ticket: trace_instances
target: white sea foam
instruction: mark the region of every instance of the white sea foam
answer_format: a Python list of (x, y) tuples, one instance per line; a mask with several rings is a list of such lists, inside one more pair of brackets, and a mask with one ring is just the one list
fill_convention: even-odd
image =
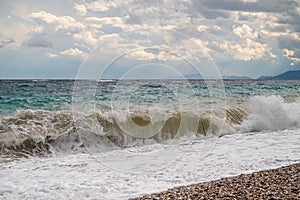
[[(162, 144), (149, 145), (142, 148), (134, 147), (126, 149), (97, 154), (62, 154), (56, 157), (43, 158), (39, 157), (34, 157), (13, 162), (0, 163), (0, 199), (109, 199), (113, 200), (120, 199), (125, 199), (163, 190), (176, 186), (189, 184), (217, 179), (223, 177), (236, 175), (266, 169), (274, 168), (300, 162), (300, 139), (299, 130), (289, 131), (284, 131), (227, 135), (218, 139), (210, 151), (203, 156), (202, 148), (205, 140), (196, 140), (191, 145), (181, 144), (176, 147), (178, 155), (174, 157), (168, 149), (164, 149)], [(158, 148), (160, 152), (159, 162), (150, 159), (149, 154)], [(168, 162), (175, 158), (172, 162)]]
[(300, 100), (296, 100), (295, 102), (286, 102), (281, 96), (256, 96), (251, 98), (249, 102), (248, 107), (250, 114), (246, 120), (244, 120), (241, 126), (241, 132), (255, 131), (276, 130), (292, 129), (300, 128)]

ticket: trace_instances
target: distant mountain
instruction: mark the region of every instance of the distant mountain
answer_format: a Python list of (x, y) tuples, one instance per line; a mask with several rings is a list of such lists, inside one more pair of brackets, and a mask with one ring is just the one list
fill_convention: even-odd
[[(247, 80), (252, 79), (252, 78), (245, 76), (222, 76), (222, 79), (225, 80)], [(186, 75), (185, 78), (188, 79), (203, 79), (200, 74), (189, 74), (191, 75)], [(203, 78), (206, 79), (210, 79), (208, 78)]]
[(265, 80), (270, 79), (273, 77), (271, 76), (261, 76), (258, 78), (257, 79), (261, 80)]
[(253, 79), (247, 76), (222, 76), (222, 79), (225, 80), (248, 80)]
[(300, 70), (294, 70), (292, 71), (288, 71), (283, 73), (276, 76), (262, 76), (257, 79), (262, 80), (300, 80)]
[(201, 75), (199, 74), (191, 74), (183, 76), (187, 79), (203, 79)]

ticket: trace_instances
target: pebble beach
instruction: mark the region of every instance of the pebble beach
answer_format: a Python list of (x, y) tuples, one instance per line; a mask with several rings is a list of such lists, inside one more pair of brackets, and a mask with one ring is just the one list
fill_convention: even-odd
[(159, 193), (155, 193), (131, 200), (139, 200), (180, 199), (184, 200), (193, 199), (261, 199), (300, 199), (300, 163), (299, 163), (288, 166), (286, 166), (275, 169), (261, 171), (248, 174), (242, 174), (236, 177), (224, 178), (218, 180), (185, 186), (176, 187)]

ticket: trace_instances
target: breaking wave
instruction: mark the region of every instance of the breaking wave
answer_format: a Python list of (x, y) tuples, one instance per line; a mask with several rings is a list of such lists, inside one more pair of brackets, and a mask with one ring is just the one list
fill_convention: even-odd
[(255, 96), (250, 99), (248, 105), (250, 115), (248, 116), (246, 120), (242, 122), (241, 127), (241, 132), (257, 132), (269, 130), (277, 131), (275, 130), (293, 129), (300, 128), (300, 99), (297, 99), (293, 102), (286, 102), (285, 99), (280, 96), (271, 95), (273, 96)]
[(96, 149), (100, 152), (140, 145), (159, 143), (167, 143), (180, 141), (180, 138), (189, 136), (205, 138), (205, 135), (212, 134), (219, 136), (226, 134), (271, 130), (276, 130), (300, 128), (300, 101), (290, 102), (286, 102), (279, 96), (257, 96), (251, 98), (247, 106), (243, 107), (230, 107), (225, 110), (182, 111), (176, 110), (159, 111), (139, 110), (133, 110), (129, 112), (123, 111), (100, 111), (89, 113), (75, 113), (71, 111), (20, 110), (14, 115), (0, 117), (0, 155), (26, 156), (35, 155), (47, 155), (52, 153), (65, 152), (84, 152), (90, 148)]
[(0, 125), (0, 150), (1, 154), (28, 155), (34, 155), (57, 151), (84, 151), (85, 147), (95, 146), (101, 151), (105, 151), (113, 149), (153, 143), (161, 143), (173, 141), (187, 135), (192, 134), (197, 136), (211, 134), (221, 134), (225, 129), (230, 132), (236, 131), (239, 125), (247, 115), (247, 111), (241, 108), (229, 108), (225, 112), (208, 110), (199, 112), (171, 110), (167, 111), (156, 111), (151, 113), (147, 110), (136, 110), (128, 112), (122, 111), (102, 111), (90, 113), (74, 113), (70, 111), (21, 110), (12, 116), (5, 116), (1, 118)]

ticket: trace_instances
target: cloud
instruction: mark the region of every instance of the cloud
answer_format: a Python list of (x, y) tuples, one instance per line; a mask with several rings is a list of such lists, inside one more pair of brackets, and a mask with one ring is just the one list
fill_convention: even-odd
[(57, 19), (58, 18), (54, 15), (50, 13), (48, 13), (44, 11), (40, 11), (38, 12), (33, 13), (29, 16), (32, 17), (34, 19), (39, 19), (44, 21), (48, 23), (54, 23)]
[(6, 18), (8, 17), (3, 18), (2, 19), (0, 15), (0, 42), (2, 47), (6, 46), (8, 45), (6, 40), (8, 40), (13, 39), (13, 43), (12, 41), (9, 42), (9, 46), (13, 48), (18, 48), (24, 41), (28, 39), (28, 35), (31, 31), (35, 30), (36, 27), (29, 23), (30, 24), (25, 24), (23, 23), (28, 23), (28, 21), (20, 21), (20, 19), (16, 17)]
[(87, 4), (87, 8), (93, 11), (106, 11), (110, 8), (103, 2), (99, 1), (97, 1)]
[(209, 27), (205, 25), (199, 25), (197, 29), (200, 33), (201, 32), (208, 30), (206, 29), (209, 29)]
[[(129, 3), (128, 9), (124, 8), (125, 12), (122, 17), (116, 16), (102, 17), (90, 16), (85, 19), (88, 24), (95, 24), (92, 27), (101, 31), (100, 35), (95, 32), (84, 30), (79, 33), (74, 35), (74, 39), (81, 41), (88, 45), (100, 44), (106, 46), (107, 52), (114, 53), (132, 49), (132, 44), (125, 45), (121, 37), (119, 41), (116, 40), (107, 42), (102, 42), (106, 34), (117, 33), (111, 27), (117, 27), (124, 31), (132, 30), (137, 28), (141, 28), (148, 25), (157, 29), (176, 30), (193, 35), (197, 35), (197, 42), (205, 52), (209, 52), (213, 57), (223, 61), (233, 59), (247, 61), (263, 59), (266, 60), (271, 60), (277, 57), (274, 53), (279, 47), (272, 40), (266, 40), (267, 37), (274, 37), (276, 33), (272, 29), (279, 25), (278, 20), (282, 14), (278, 13), (271, 16), (266, 12), (279, 12), (285, 9), (284, 5), (281, 1), (277, 1), (273, 4), (280, 8), (267, 8), (266, 1), (258, 0), (246, 0), (242, 1), (228, 0), (222, 2), (203, 0), (205, 1), (191, 1), (179, 2), (173, 1), (166, 4), (161, 2)], [(88, 9), (106, 13), (112, 8), (121, 7), (126, 4), (118, 2), (114, 6), (98, 1), (98, 3), (90, 4)], [(138, 34), (134, 36), (136, 45), (135, 48), (141, 47), (147, 43), (154, 44), (155, 40), (148, 41), (149, 34), (141, 34), (136, 31)], [(151, 53), (141, 51), (133, 54), (137, 59), (150, 60), (155, 57)], [(276, 39), (281, 34), (288, 34), (281, 29), (281, 32), (277, 32)], [(254, 8), (246, 8), (252, 4)], [(167, 37), (162, 34), (161, 38)], [(225, 5), (222, 8), (219, 4)], [(262, 27), (264, 23), (266, 27)], [(180, 45), (188, 45), (184, 43)]]
[(77, 22), (73, 17), (69, 16), (64, 16), (58, 17), (53, 14), (43, 11), (38, 11), (40, 12), (35, 12), (30, 14), (30, 17), (36, 20), (37, 20), (37, 22), (41, 21), (45, 22), (49, 24), (52, 24), (56, 26), (55, 31), (59, 31), (57, 30), (62, 29), (77, 30), (84, 29), (85, 27), (81, 22)]
[(100, 1), (89, 2), (91, 3), (86, 3), (85, 6), (90, 10), (96, 12), (100, 12), (107, 11), (111, 8), (113, 7), (117, 7), (123, 4), (125, 4), (121, 1), (112, 1), (98, 0)]
[(250, 39), (246, 39), (246, 43), (245, 44), (241, 44), (226, 42), (220, 44), (220, 48), (226, 51), (228, 51), (234, 59), (245, 61), (256, 60), (265, 58), (268, 59), (273, 59), (277, 56), (273, 54), (271, 48), (269, 48), (266, 44), (262, 44), (258, 42), (256, 42)]
[(83, 16), (87, 14), (87, 9), (85, 5), (83, 4), (79, 4), (75, 3), (74, 8), (76, 11), (78, 15)]
[(46, 53), (46, 55), (50, 58), (55, 58), (59, 55), (51, 53), (50, 53)]
[[(294, 62), (300, 62), (300, 50), (295, 50), (283, 49), (284, 55), (286, 57), (287, 57)], [(294, 65), (294, 64), (295, 63), (291, 64)]]
[(254, 3), (258, 1), (259, 0), (241, 0), (245, 3)]
[(62, 55), (73, 56), (78, 57), (76, 56), (83, 57), (85, 56), (84, 52), (76, 48), (71, 48), (64, 51), (61, 51), (60, 54)]
[(31, 47), (35, 47), (48, 48), (52, 48), (53, 46), (53, 44), (49, 41), (45, 39), (41, 38), (35, 38), (28, 41), (28, 46)]
[(89, 17), (85, 19), (90, 22), (96, 22), (101, 24), (102, 25), (117, 24), (122, 24), (123, 22), (122, 18), (120, 17), (101, 17), (103, 18), (95, 17)]
[(73, 35), (73, 38), (78, 41), (84, 42), (86, 45), (91, 46), (96, 46), (98, 42), (98, 41), (93, 35), (90, 31), (84, 30), (78, 33)]
[(6, 39), (2, 39), (0, 42), (0, 48), (4, 48), (6, 46), (15, 42), (16, 41), (12, 38), (8, 38)]
[(231, 11), (237, 11), (258, 12), (286, 12), (290, 10), (290, 9), (298, 6), (297, 2), (293, 0), (273, 0), (271, 4), (269, 0), (246, 1), (234, 0), (225, 0), (221, 1), (217, 0), (205, 0), (201, 1), (203, 5), (210, 9), (226, 10)]
[(294, 56), (294, 53), (296, 53), (292, 50), (287, 49), (283, 49), (284, 53), (284, 56), (288, 57), (293, 56)]
[(93, 1), (82, 3), (75, 3), (73, 8), (74, 8), (76, 12), (79, 16), (83, 16), (87, 15), (88, 12), (103, 12), (108, 11), (112, 8), (116, 8), (127, 3), (120, 1), (115, 1), (117, 0), (111, 1), (99, 0), (97, 1)]
[(245, 24), (241, 25), (243, 26), (237, 26), (235, 27), (234, 25), (233, 33), (237, 35), (242, 38), (249, 38), (254, 39), (258, 38), (258, 33), (256, 32), (247, 25)]
[[(250, 67), (252, 63), (271, 66), (279, 65), (289, 67), (291, 63), (299, 67), (300, 53), (300, 8), (299, 1), (287, 0), (190, 0), (163, 0), (144, 1), (130, 0), (126, 1), (118, 0), (59, 1), (54, 0), (54, 3), (25, 2), (6, 1), (0, 9), (4, 17), (0, 17), (0, 45), (1, 51), (11, 49), (22, 52), (27, 55), (31, 52), (40, 51), (46, 61), (55, 61), (61, 59), (69, 60), (83, 57), (90, 51), (99, 45), (101, 59), (110, 58), (135, 49), (147, 47), (163, 46), (181, 53), (182, 58), (191, 58), (196, 55), (195, 45), (205, 53), (209, 53), (212, 58), (222, 66), (240, 66), (240, 62)], [(156, 52), (145, 50), (139, 50), (130, 54), (127, 65), (131, 65), (132, 61), (136, 60), (145, 62), (154, 60), (178, 62), (178, 57), (163, 50)], [(187, 40), (182, 35), (187, 35), (191, 40)], [(39, 49), (31, 47), (40, 47)]]

